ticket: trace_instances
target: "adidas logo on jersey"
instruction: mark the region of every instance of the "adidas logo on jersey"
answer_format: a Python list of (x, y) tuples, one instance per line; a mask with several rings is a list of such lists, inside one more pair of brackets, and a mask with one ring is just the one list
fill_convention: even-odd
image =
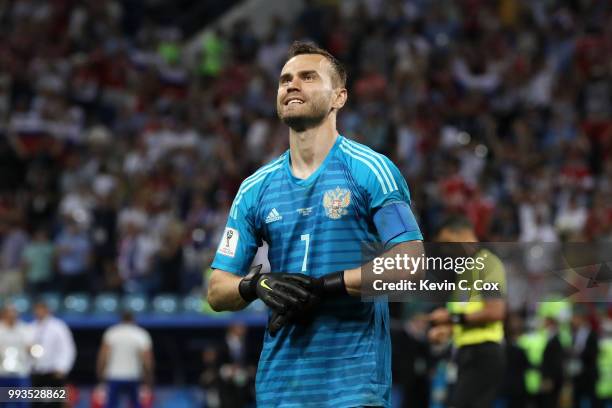
[(282, 219), (282, 217), (274, 207), (267, 216), (265, 220), (265, 222), (266, 224), (278, 221)]

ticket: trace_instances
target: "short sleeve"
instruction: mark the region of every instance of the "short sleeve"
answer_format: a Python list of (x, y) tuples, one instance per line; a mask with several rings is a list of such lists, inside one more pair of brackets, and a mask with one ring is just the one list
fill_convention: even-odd
[(249, 198), (238, 194), (230, 210), (227, 223), (218, 245), (214, 260), (212, 264), (212, 269), (220, 269), (241, 276), (245, 276), (256, 253), (260, 240), (257, 236), (254, 219), (255, 215), (249, 202)]
[(103, 333), (102, 342), (106, 344), (110, 344), (111, 340), (111, 331), (112, 330), (108, 329)]
[(152, 341), (150, 336), (148, 332), (146, 332), (143, 328), (142, 332), (141, 341), (141, 347), (142, 351), (150, 350), (152, 347)]

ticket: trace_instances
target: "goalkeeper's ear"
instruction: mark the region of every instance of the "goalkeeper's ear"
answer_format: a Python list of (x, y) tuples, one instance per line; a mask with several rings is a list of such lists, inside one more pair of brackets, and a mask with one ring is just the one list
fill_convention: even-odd
[(345, 104), (347, 102), (348, 96), (347, 90), (344, 88), (337, 88), (333, 90), (332, 102), (330, 111), (334, 110), (339, 111)]

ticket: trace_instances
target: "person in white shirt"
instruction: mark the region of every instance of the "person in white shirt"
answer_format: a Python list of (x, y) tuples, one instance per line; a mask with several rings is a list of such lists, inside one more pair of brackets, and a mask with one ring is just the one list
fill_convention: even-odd
[[(37, 387), (61, 387), (65, 386), (66, 379), (73, 366), (76, 356), (76, 349), (72, 334), (66, 323), (52, 315), (45, 301), (39, 301), (34, 306), (34, 314), (36, 318), (32, 325), (33, 331), (33, 344), (31, 348), (31, 353), (34, 358), (32, 370), (32, 386)], [(51, 402), (38, 405), (49, 407), (62, 407), (62, 402)]]
[(106, 407), (114, 408), (118, 406), (122, 395), (127, 395), (133, 408), (140, 408), (141, 406), (138, 396), (140, 387), (143, 382), (147, 386), (151, 386), (153, 381), (153, 370), (154, 364), (151, 338), (148, 332), (136, 324), (132, 314), (128, 312), (124, 312), (120, 323), (112, 326), (105, 331), (97, 360), (97, 371), (99, 379), (107, 383), (107, 398)]
[[(30, 386), (30, 372), (31, 364), (29, 353), (29, 349), (32, 342), (32, 333), (30, 327), (19, 319), (17, 309), (11, 304), (5, 304), (2, 310), (2, 316), (0, 322), (0, 387), (21, 388)], [(8, 408), (30, 406), (18, 402), (14, 403), (5, 402), (3, 406)]]

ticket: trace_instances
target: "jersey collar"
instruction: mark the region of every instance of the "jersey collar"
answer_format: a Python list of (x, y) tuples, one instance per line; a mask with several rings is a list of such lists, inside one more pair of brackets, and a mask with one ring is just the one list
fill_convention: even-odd
[(308, 186), (314, 183), (314, 182), (322, 171), (326, 168), (329, 163), (334, 155), (344, 137), (342, 135), (338, 135), (337, 139), (324, 160), (321, 164), (309, 177), (305, 179), (301, 179), (294, 176), (291, 170), (291, 156), (288, 149), (287, 152), (285, 162), (285, 169), (289, 179), (295, 184), (301, 186)]

